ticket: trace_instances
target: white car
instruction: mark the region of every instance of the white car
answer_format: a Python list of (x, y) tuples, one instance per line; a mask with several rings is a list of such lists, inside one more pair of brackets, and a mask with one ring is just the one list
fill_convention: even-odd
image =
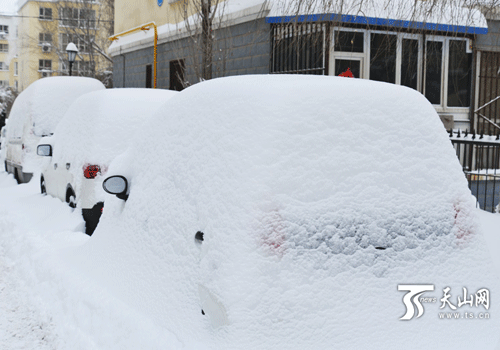
[(132, 141), (138, 127), (147, 122), (152, 113), (178, 92), (168, 90), (136, 89), (109, 89), (85, 94), (73, 103), (55, 130), (54, 135), (43, 139), (38, 146), (38, 155), (48, 157), (42, 171), (40, 181), (41, 192), (58, 198), (69, 203), (70, 207), (78, 207), (82, 209), (82, 214), (86, 224), (86, 233), (91, 235), (97, 224), (103, 207), (104, 197), (104, 192), (101, 185), (102, 177), (106, 174), (108, 166), (115, 156), (125, 151)]
[[(7, 128), (7, 124), (8, 120), (6, 120), (6, 125), (0, 129), (0, 160), (4, 160), (5, 159), (6, 149), (6, 144), (5, 144)], [(7, 171), (7, 167), (5, 162), (4, 164), (5, 168), (5, 171)]]
[[(499, 320), (439, 320), (439, 312), (452, 312), (451, 308), (439, 309), (446, 287), (452, 304), (457, 306), (457, 296), (463, 300), (463, 287), (467, 287), (467, 297), (487, 287), (492, 296), (500, 292), (479, 228), (474, 223), (475, 202), (445, 130), (433, 106), (420, 92), (394, 84), (340, 77), (285, 75), (223, 77), (193, 85), (172, 98), (138, 133), (137, 141), (110, 165), (103, 188), (119, 198), (106, 198), (106, 209), (92, 238), (80, 251), (90, 270), (99, 270), (99, 277), (125, 302), (140, 310), (157, 325), (170, 331), (185, 348), (232, 349), (412, 349), (489, 348), (497, 345)], [(409, 285), (423, 285), (413, 299), (419, 315), (407, 296)], [(458, 311), (489, 312), (483, 304)], [(418, 304), (420, 297), (430, 302)]]
[(81, 77), (50, 77), (35, 81), (16, 98), (9, 116), (9, 126), (7, 130), (5, 144), (5, 168), (7, 172), (12, 173), (19, 183), (30, 182), (34, 171), (41, 170), (35, 148), (42, 137), (51, 135), (70, 105), (79, 97), (88, 92), (105, 89), (104, 85), (96, 79)]

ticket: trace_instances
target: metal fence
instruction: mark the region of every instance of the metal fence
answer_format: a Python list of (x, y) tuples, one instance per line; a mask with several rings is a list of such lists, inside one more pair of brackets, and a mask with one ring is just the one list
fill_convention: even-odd
[(477, 200), (477, 205), (482, 209), (491, 212), (496, 211), (500, 201), (500, 133), (495, 136), (490, 136), (474, 133), (450, 131), (450, 139), (453, 145), (468, 182), (470, 190)]

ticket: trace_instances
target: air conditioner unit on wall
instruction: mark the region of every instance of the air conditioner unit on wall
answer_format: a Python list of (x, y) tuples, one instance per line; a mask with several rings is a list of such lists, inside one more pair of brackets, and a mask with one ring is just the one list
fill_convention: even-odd
[(42, 51), (45, 53), (47, 53), (51, 51), (51, 46), (49, 45), (42, 45)]
[(41, 74), (41, 76), (42, 78), (51, 76), (51, 73), (46, 71), (42, 71)]

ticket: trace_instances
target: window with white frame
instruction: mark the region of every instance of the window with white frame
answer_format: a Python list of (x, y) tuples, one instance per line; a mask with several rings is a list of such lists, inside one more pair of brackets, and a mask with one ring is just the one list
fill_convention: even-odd
[(332, 39), (329, 62), (329, 75), (338, 75), (350, 70), (354, 77), (400, 84), (421, 91), (438, 110), (461, 112), (460, 108), (466, 108), (470, 106), (470, 99), (472, 72), (471, 68), (472, 58), (469, 39), (464, 38), (427, 35), (425, 44), (421, 34), (400, 33), (338, 27), (332, 29)]
[(333, 31), (333, 40), (332, 47), (335, 53), (330, 59), (330, 68), (336, 76), (343, 74), (350, 73), (353, 77), (358, 78), (364, 77), (363, 64), (366, 54), (365, 32), (355, 29), (350, 29), (338, 28)]
[(18, 76), (18, 62), (15, 62), (15, 70), (14, 75), (17, 76)]
[(0, 62), (0, 71), (4, 71), (9, 69), (7, 64), (4, 62)]
[(0, 87), (9, 87), (9, 81), (7, 80), (0, 80)]
[(52, 10), (51, 8), (41, 7), (39, 9), (39, 19), (42, 20), (52, 20)]
[(96, 22), (95, 15), (95, 11), (90, 9), (82, 9), (70, 7), (64, 7), (60, 9), (60, 18), (59, 25), (62, 26), (84, 28), (95, 28)]
[(425, 75), (424, 94), (430, 102), (442, 109), (457, 109), (470, 107), (470, 103), (472, 71), (472, 54), (469, 47), (470, 43), (468, 39), (464, 38), (449, 37), (429, 36), (426, 40)]
[(392, 83), (396, 83), (396, 67), (397, 45), (397, 37), (396, 33), (392, 34), (384, 33), (376, 33), (372, 32), (370, 35), (370, 80), (373, 80)]
[(8, 44), (0, 44), (0, 52), (4, 52), (5, 53), (9, 51), (9, 47)]
[(52, 62), (51, 60), (41, 59), (39, 61), (39, 71), (42, 72), (51, 72), (52, 70)]
[(9, 33), (9, 26), (7, 25), (0, 25), (0, 34), (4, 34), (5, 35)]

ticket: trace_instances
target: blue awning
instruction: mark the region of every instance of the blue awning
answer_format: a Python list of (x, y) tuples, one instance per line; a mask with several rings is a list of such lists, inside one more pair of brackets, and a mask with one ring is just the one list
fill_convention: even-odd
[(382, 18), (360, 16), (332, 14), (313, 14), (311, 15), (285, 16), (272, 16), (266, 17), (266, 23), (276, 24), (281, 23), (292, 23), (296, 22), (300, 23), (305, 22), (330, 22), (349, 23), (370, 25), (401, 28), (419, 29), (433, 31), (437, 31), (457, 33), (478, 34), (488, 34), (488, 27), (478, 27), (455, 25), (448, 24), (430, 23)]

